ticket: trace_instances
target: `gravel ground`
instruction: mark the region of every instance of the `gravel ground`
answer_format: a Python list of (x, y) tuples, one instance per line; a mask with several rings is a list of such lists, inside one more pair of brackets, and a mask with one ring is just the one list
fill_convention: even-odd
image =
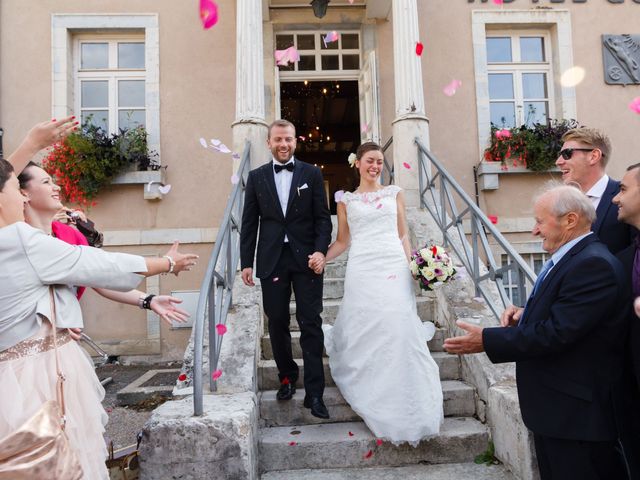
[(112, 441), (116, 450), (123, 447), (136, 443), (136, 437), (146, 421), (151, 415), (152, 411), (161, 403), (151, 400), (135, 406), (129, 407), (117, 406), (116, 393), (138, 378), (149, 370), (161, 368), (176, 368), (176, 363), (170, 365), (164, 364), (142, 365), (126, 365), (112, 364), (101, 366), (96, 369), (97, 376), (102, 380), (108, 377), (112, 377), (113, 381), (104, 387), (106, 392), (103, 405), (109, 416), (109, 420), (106, 426), (105, 436)]

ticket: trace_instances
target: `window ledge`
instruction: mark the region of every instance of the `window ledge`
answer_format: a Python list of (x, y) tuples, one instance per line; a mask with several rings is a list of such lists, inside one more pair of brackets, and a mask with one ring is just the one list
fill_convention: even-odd
[(553, 172), (560, 172), (559, 168), (555, 167), (545, 171), (539, 172), (530, 170), (523, 166), (518, 166), (508, 165), (506, 170), (500, 162), (489, 162), (483, 161), (478, 165), (477, 172), (481, 191), (482, 190), (495, 190), (499, 188), (499, 176), (503, 174), (537, 174)]
[(150, 171), (134, 171), (122, 173), (114, 178), (111, 183), (117, 185), (131, 185), (140, 184), (144, 186), (144, 199), (149, 200), (161, 200), (164, 196), (160, 188), (160, 187), (165, 185), (166, 170), (162, 168), (160, 170)]

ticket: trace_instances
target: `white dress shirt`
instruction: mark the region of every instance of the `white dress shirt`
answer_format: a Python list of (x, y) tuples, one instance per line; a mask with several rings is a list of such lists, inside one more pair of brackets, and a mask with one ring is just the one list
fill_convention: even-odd
[[(284, 216), (286, 213), (289, 197), (293, 174), (294, 173), (284, 169), (277, 173), (275, 171), (275, 164), (282, 165), (294, 164), (294, 158), (291, 158), (287, 163), (282, 164), (273, 158), (273, 171), (277, 192), (281, 207)], [(288, 243), (288, 237), (285, 235), (284, 243)]]
[(595, 209), (597, 209), (599, 205), (601, 198), (605, 191), (608, 184), (609, 179), (608, 175), (605, 174), (596, 182), (586, 194), (592, 202)]
[(62, 328), (83, 327), (82, 313), (72, 285), (79, 285), (125, 291), (135, 288), (144, 277), (134, 272), (147, 272), (145, 260), (141, 256), (107, 252), (93, 247), (70, 245), (22, 222), (0, 227), (0, 325), (0, 352), (34, 335), (40, 327), (41, 321), (40, 315), (50, 318), (49, 284), (54, 286), (57, 317), (56, 325)]

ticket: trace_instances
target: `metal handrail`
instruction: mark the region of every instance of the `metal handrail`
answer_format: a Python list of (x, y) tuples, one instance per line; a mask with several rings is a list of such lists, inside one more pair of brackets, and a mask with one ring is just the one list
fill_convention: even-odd
[[(414, 140), (418, 147), (420, 204), (429, 211), (441, 230), (445, 247), (450, 247), (458, 257), (473, 280), (476, 290), (476, 295), (481, 295), (494, 314), (499, 320), (501, 312), (494, 303), (494, 296), (490, 286), (495, 285), (504, 308), (513, 302), (503, 280), (510, 270), (517, 280), (516, 288), (519, 295), (520, 304), (526, 299), (526, 281), (531, 285), (535, 284), (536, 274), (461, 187), (436, 158), (424, 145), (418, 137)], [(507, 255), (507, 265), (501, 266), (494, 257), (489, 241), (489, 236), (503, 250), (503, 254)], [(469, 219), (471, 231), (469, 240), (463, 226), (465, 216)], [(481, 267), (481, 256), (487, 262)]]
[(250, 166), (250, 144), (247, 140), (239, 167), (236, 173), (239, 181), (233, 188), (230, 195), (201, 287), (194, 324), (194, 358), (193, 369), (194, 415), (199, 416), (203, 414), (203, 373), (204, 325), (208, 319), (209, 357), (209, 370), (208, 375), (211, 391), (215, 392), (217, 387), (212, 375), (217, 368), (223, 336), (217, 334), (216, 325), (221, 324), (225, 326), (228, 312), (232, 302), (232, 291), (240, 256), (240, 239), (241, 221), (247, 177)]
[[(384, 163), (383, 165), (383, 169), (381, 173), (381, 181), (382, 185), (386, 185), (393, 184), (394, 180), (394, 173), (393, 164), (388, 164), (387, 158), (385, 154), (393, 142), (393, 135), (387, 141), (382, 148), (383, 158)], [(389, 182), (385, 183), (385, 172), (388, 176), (388, 181)]]

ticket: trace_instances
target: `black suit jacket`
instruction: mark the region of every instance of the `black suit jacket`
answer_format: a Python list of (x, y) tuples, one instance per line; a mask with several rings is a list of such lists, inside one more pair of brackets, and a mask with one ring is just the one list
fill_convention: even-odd
[(283, 214), (274, 179), (273, 161), (250, 171), (246, 187), (241, 230), (241, 268), (253, 267), (256, 250), (256, 237), (259, 232), (256, 263), (256, 274), (258, 278), (266, 278), (272, 273), (280, 256), (286, 234), (296, 262), (303, 268), (308, 268), (308, 256), (316, 251), (326, 254), (331, 238), (331, 219), (326, 200), (321, 169), (295, 159), (294, 168), (286, 215)]
[(627, 287), (628, 293), (628, 306), (629, 330), (627, 348), (628, 355), (626, 360), (635, 375), (637, 387), (640, 387), (640, 318), (636, 315), (633, 307), (632, 280), (633, 263), (635, 258), (636, 246), (633, 244), (628, 247), (617, 254), (617, 258), (621, 261), (625, 272), (626, 283), (623, 287)]
[(630, 245), (636, 232), (636, 230), (628, 224), (618, 221), (618, 206), (612, 203), (612, 200), (619, 191), (620, 186), (620, 182), (609, 178), (607, 186), (600, 200), (596, 213), (596, 220), (592, 226), (592, 230), (598, 237), (609, 249), (614, 254), (616, 254)]
[(534, 296), (528, 300), (526, 314), (518, 326), (502, 328), (484, 328), (483, 342), (487, 354), (493, 363), (516, 361), (517, 384), (521, 410), (525, 425), (536, 434), (563, 439), (591, 441), (609, 441), (617, 439), (618, 431), (614, 411), (619, 411), (622, 400), (622, 371), (624, 338), (627, 318), (624, 306), (627, 299), (620, 285), (625, 279), (622, 265), (594, 235), (589, 235), (569, 250), (550, 271)]

